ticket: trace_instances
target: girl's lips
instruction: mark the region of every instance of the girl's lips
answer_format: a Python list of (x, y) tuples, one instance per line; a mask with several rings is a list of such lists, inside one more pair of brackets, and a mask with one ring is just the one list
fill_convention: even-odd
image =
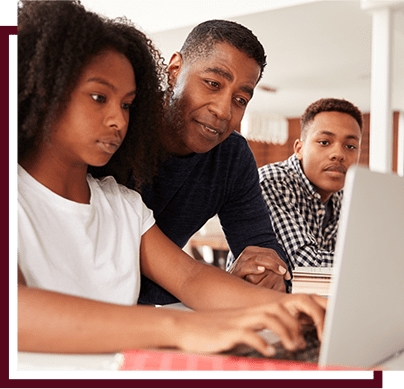
[(99, 140), (98, 142), (97, 140), (97, 145), (105, 152), (109, 154), (113, 154), (117, 151), (120, 146), (120, 143), (122, 143), (115, 140)]

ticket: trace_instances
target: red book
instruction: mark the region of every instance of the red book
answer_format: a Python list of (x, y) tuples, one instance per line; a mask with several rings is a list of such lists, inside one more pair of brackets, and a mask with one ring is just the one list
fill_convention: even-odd
[(142, 350), (129, 350), (123, 353), (124, 358), (123, 363), (119, 370), (124, 371), (204, 371), (255, 371), (278, 370), (292, 370), (296, 371), (319, 370), (346, 370), (346, 368), (333, 367), (325, 369), (314, 363), (310, 363), (245, 357), (186, 353), (182, 352), (172, 351)]

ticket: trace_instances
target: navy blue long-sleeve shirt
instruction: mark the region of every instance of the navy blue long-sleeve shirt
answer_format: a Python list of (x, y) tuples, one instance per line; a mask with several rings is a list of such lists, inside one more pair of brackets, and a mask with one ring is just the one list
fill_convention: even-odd
[[(157, 225), (170, 239), (180, 247), (184, 247), (188, 241), (209, 219), (217, 214), (230, 249), (235, 258), (248, 246), (256, 246), (274, 249), (282, 260), (287, 263), (286, 257), (274, 234), (266, 206), (260, 189), (256, 162), (245, 138), (234, 131), (226, 140), (208, 152), (201, 154), (192, 154), (182, 157), (172, 157), (159, 166), (158, 175), (150, 185), (142, 188), (142, 199), (148, 207), (153, 210)], [(179, 302), (176, 298), (142, 275), (139, 303), (148, 304), (165, 304)]]

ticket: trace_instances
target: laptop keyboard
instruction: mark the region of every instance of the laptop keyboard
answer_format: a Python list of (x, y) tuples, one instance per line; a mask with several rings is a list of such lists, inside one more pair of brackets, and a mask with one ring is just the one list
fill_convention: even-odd
[(318, 363), (320, 346), (320, 341), (318, 340), (316, 328), (314, 325), (305, 325), (302, 330), (304, 338), (307, 344), (307, 348), (293, 351), (288, 350), (284, 348), (280, 341), (272, 344), (276, 351), (276, 355), (269, 357), (263, 355), (257, 351), (251, 348), (247, 348), (249, 349), (235, 353), (239, 356), (242, 356), (256, 358), (274, 359), (283, 360), (290, 360), (314, 363)]

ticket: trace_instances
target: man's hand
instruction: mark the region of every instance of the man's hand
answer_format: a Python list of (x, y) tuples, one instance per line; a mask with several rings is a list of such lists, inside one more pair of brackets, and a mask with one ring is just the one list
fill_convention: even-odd
[(270, 249), (253, 246), (249, 246), (243, 251), (231, 266), (228, 272), (246, 280), (254, 284), (282, 292), (286, 292), (286, 287), (283, 280), (290, 280), (291, 276), (287, 269), (286, 264), (282, 261), (274, 250)]

